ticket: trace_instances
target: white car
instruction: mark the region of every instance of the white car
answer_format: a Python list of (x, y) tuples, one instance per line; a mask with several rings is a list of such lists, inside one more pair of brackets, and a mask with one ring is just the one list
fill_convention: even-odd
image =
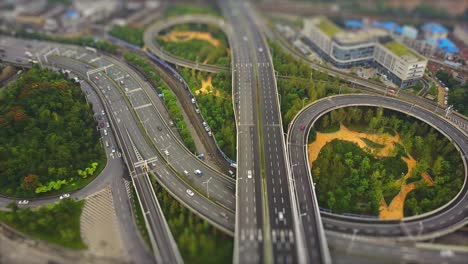
[(247, 173), (247, 175), (249, 179), (252, 178), (252, 174), (251, 170), (248, 170)]
[(188, 189), (187, 188), (186, 192), (189, 196), (193, 196), (194, 194), (192, 190)]
[(64, 194), (60, 196), (60, 200), (67, 198), (71, 197), (69, 196), (71, 195), (67, 193), (65, 194)]
[(17, 202), (19, 203), (17, 204), (21, 205), (25, 205), (29, 204), (29, 200), (21, 200)]
[(165, 155), (168, 156), (169, 156), (169, 153), (167, 149), (165, 150), (164, 151)]
[(283, 212), (278, 212), (278, 217), (281, 222), (284, 218)]
[(454, 255), (453, 251), (446, 249), (448, 250), (441, 250), (440, 252), (440, 256), (446, 258), (450, 258), (454, 256)]

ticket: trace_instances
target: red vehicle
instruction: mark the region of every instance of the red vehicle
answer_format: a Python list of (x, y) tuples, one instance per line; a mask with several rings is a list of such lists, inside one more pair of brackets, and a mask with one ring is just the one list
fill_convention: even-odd
[(101, 128), (104, 128), (105, 126), (104, 122), (101, 122), (100, 125)]
[(388, 89), (388, 94), (392, 96), (396, 95), (396, 91), (392, 89), (390, 89), (389, 91)]
[(305, 125), (301, 125), (300, 128), (301, 131), (304, 131), (305, 129)]
[(99, 80), (99, 77), (97, 76), (94, 77), (96, 78), (94, 79)]

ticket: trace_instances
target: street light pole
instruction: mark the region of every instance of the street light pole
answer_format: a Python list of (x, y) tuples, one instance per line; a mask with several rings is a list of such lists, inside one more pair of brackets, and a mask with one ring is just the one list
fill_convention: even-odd
[(210, 198), (209, 193), (209, 182), (211, 181), (212, 177), (211, 177), (206, 181), (202, 183), (205, 184), (206, 184), (207, 188), (207, 194), (208, 198)]

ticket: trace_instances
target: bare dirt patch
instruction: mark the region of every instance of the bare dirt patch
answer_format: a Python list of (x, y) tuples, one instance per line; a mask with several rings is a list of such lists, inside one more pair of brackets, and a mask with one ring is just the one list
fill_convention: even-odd
[[(404, 205), (406, 198), (407, 194), (414, 190), (418, 182), (413, 182), (407, 185), (404, 180), (408, 179), (411, 175), (413, 170), (417, 162), (410, 154), (409, 158), (401, 157), (406, 163), (408, 167), (408, 171), (404, 178), (396, 181), (401, 187), (400, 192), (393, 198), (391, 202), (388, 206), (382, 197), (380, 208), (379, 219), (402, 219), (404, 216)], [(429, 186), (433, 186), (434, 183), (429, 175), (425, 172), (421, 173), (422, 179), (421, 181), (425, 181)]]
[[(316, 160), (323, 146), (335, 139), (344, 140), (356, 143), (362, 148), (371, 153), (377, 156), (386, 157), (391, 155), (394, 149), (394, 143), (399, 142), (400, 138), (398, 134), (394, 136), (387, 134), (371, 134), (352, 131), (343, 125), (340, 125), (340, 130), (332, 133), (323, 133), (317, 132), (316, 140), (309, 145), (308, 150), (309, 159), (311, 164)], [(385, 147), (378, 149), (373, 149), (369, 148), (365, 142), (360, 138), (365, 138), (379, 144), (385, 145)]]
[[(335, 139), (349, 141), (358, 144), (359, 147), (372, 154), (379, 157), (386, 157), (393, 156), (395, 147), (394, 143), (400, 143), (400, 137), (397, 133), (393, 136), (389, 134), (371, 134), (353, 131), (349, 130), (345, 125), (340, 125), (340, 129), (338, 131), (331, 133), (323, 133), (317, 132), (315, 141), (308, 145), (308, 157), (311, 165), (317, 158), (322, 148), (328, 143)], [(380, 219), (400, 219), (404, 217), (404, 204), (407, 194), (415, 189), (417, 182), (407, 184), (401, 178), (395, 182), (401, 186), (400, 192), (394, 197), (390, 205), (387, 205), (384, 199), (382, 197), (379, 216)], [(417, 162), (412, 156), (408, 154), (408, 158), (402, 157), (403, 161), (408, 165), (408, 171), (404, 178), (405, 180), (410, 177), (413, 170)], [(361, 138), (365, 138), (379, 144), (384, 145), (384, 148), (370, 148)], [(434, 183), (431, 178), (426, 172), (421, 173), (422, 181), (426, 181), (431, 187)]]
[(219, 90), (214, 89), (213, 85), (212, 84), (212, 76), (210, 75), (204, 80), (202, 80), (201, 88), (195, 91), (195, 94), (198, 95), (201, 93), (209, 93), (213, 94), (218, 97), (219, 96), (221, 96), (221, 94)]
[(208, 42), (216, 47), (220, 47), (221, 43), (218, 39), (215, 38), (208, 32), (188, 31), (178, 30), (174, 30), (161, 37), (164, 41), (179, 42), (186, 41), (194, 39), (203, 40)]

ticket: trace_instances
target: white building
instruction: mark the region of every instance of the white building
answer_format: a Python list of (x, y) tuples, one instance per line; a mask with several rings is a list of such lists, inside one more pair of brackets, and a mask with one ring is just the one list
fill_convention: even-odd
[(373, 60), (374, 47), (380, 37), (388, 36), (386, 32), (380, 29), (374, 29), (355, 31), (344, 31), (337, 27), (334, 23), (323, 17), (308, 19), (304, 21), (304, 27), (301, 33), (309, 38), (309, 43), (317, 48), (320, 55), (331, 61), (338, 67), (347, 67), (358, 64), (369, 62)]
[(405, 24), (402, 28), (402, 36), (413, 40), (417, 38), (418, 34), (418, 30), (414, 27), (406, 25)]
[(104, 0), (100, 1), (92, 0), (77, 0), (73, 2), (76, 9), (81, 15), (82, 19), (91, 22), (95, 22), (106, 19), (112, 15), (121, 5), (118, 0)]
[(416, 52), (399, 43), (392, 40), (384, 30), (375, 28), (348, 32), (342, 30), (329, 20), (322, 17), (304, 20), (304, 27), (301, 33), (306, 37), (304, 41), (322, 57), (337, 67), (347, 67), (355, 65), (372, 64), (386, 74), (389, 79), (399, 86), (406, 87), (423, 77), (424, 71), (427, 64), (427, 60)]
[(392, 40), (384, 43), (378, 43), (375, 48), (374, 59), (381, 66), (381, 70), (386, 73), (389, 79), (400, 87), (406, 87), (411, 85), (416, 82), (424, 76), (425, 69), (427, 65), (427, 60), (415, 51), (398, 42)]

